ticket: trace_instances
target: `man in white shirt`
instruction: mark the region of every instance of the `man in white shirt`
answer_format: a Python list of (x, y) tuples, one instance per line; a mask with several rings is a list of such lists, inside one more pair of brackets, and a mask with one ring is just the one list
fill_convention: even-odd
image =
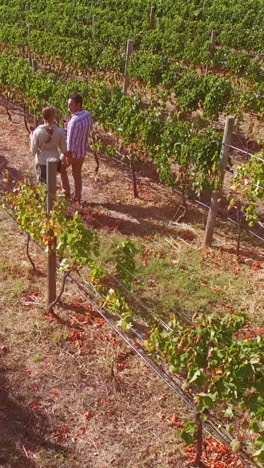
[[(71, 118), (68, 123), (67, 128), (67, 162), (72, 168), (72, 173), (74, 180), (75, 187), (74, 200), (79, 202), (81, 201), (82, 187), (82, 176), (81, 172), (83, 163), (86, 156), (89, 134), (92, 128), (92, 120), (91, 115), (89, 112), (82, 109), (82, 96), (76, 94), (69, 97), (68, 102), (68, 108), (71, 113)], [(66, 167), (63, 165), (61, 172), (61, 178), (66, 197), (70, 198), (70, 187)]]

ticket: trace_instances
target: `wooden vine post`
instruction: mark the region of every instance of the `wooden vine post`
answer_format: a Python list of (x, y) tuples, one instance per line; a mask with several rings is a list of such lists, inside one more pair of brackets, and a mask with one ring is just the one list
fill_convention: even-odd
[(132, 177), (133, 187), (133, 193), (135, 198), (139, 198), (137, 187), (136, 175), (135, 171), (134, 160), (134, 155), (132, 154), (130, 154), (129, 160), (131, 173)]
[(231, 139), (234, 126), (235, 118), (229, 115), (226, 120), (220, 156), (219, 165), (219, 172), (217, 188), (213, 193), (211, 199), (211, 203), (207, 220), (205, 236), (204, 243), (205, 246), (209, 246), (212, 244), (217, 215), (219, 206), (219, 202), (221, 198), (225, 172), (227, 166), (230, 149), (228, 145), (232, 144), (231, 143)]
[(31, 67), (32, 65), (32, 59), (30, 49), (29, 42), (31, 34), (31, 32), (33, 28), (31, 24), (28, 24), (27, 29), (28, 27), (28, 62)]
[(152, 6), (150, 11), (150, 15), (149, 20), (151, 29), (154, 29), (155, 27), (155, 21), (156, 7)]
[(125, 64), (124, 76), (123, 89), (123, 94), (126, 95), (127, 95), (128, 83), (128, 70), (130, 57), (133, 51), (133, 42), (132, 40), (128, 40), (127, 42), (127, 46)]
[[(57, 160), (54, 158), (49, 158), (46, 163), (47, 181), (47, 218), (49, 218), (51, 210), (52, 211), (56, 195), (56, 186), (57, 164)], [(48, 307), (56, 298), (56, 243), (52, 242), (48, 247)], [(54, 239), (54, 234), (51, 230), (48, 235), (52, 239)]]
[(211, 53), (214, 54), (216, 46), (218, 31), (214, 30), (213, 30), (211, 34), (211, 42), (210, 46), (211, 50)]
[(97, 16), (93, 14), (92, 17), (92, 33), (94, 36), (94, 32), (95, 24), (97, 20)]
[(36, 59), (33, 59), (32, 62), (32, 69), (34, 73), (36, 73), (38, 69), (38, 64)]
[[(36, 73), (38, 69), (38, 64), (36, 59), (31, 59), (32, 65), (32, 69), (33, 73)], [(37, 126), (37, 118), (35, 112), (33, 115), (33, 125), (35, 129)]]

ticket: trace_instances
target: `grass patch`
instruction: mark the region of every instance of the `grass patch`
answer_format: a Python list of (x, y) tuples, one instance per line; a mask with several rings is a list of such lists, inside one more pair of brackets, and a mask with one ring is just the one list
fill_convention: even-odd
[(46, 357), (42, 354), (40, 353), (35, 354), (32, 358), (32, 359), (34, 363), (38, 363), (42, 362), (45, 358)]
[(25, 280), (16, 280), (10, 288), (7, 294), (11, 301), (14, 299), (16, 299), (23, 295), (28, 289), (29, 288), (29, 284), (26, 280), (26, 283)]
[[(253, 267), (253, 260), (248, 264), (238, 263), (236, 256), (218, 249), (198, 250), (180, 239), (179, 241), (157, 237), (151, 240), (132, 238), (139, 252), (136, 258), (137, 270), (132, 283), (132, 290), (155, 314), (167, 320), (173, 315), (190, 319), (194, 313), (205, 313), (209, 311), (226, 311), (230, 312), (244, 310), (254, 317), (257, 326), (264, 326), (263, 312), (264, 308), (264, 297), (259, 287), (259, 278)], [(110, 260), (111, 255), (110, 246), (114, 240), (120, 240), (121, 236), (114, 233), (106, 235), (100, 233), (100, 260), (110, 274), (115, 274), (113, 264)], [(144, 309), (133, 301), (133, 309), (139, 317), (145, 316)]]
[(141, 298), (158, 315), (168, 319), (173, 313), (190, 319), (195, 312), (219, 311), (226, 310), (232, 311), (244, 309), (256, 317), (258, 324), (263, 324), (263, 318), (261, 312), (263, 301), (263, 295), (258, 295), (258, 307), (252, 311), (252, 301), (258, 290), (257, 283), (257, 276), (245, 265), (239, 265), (235, 258), (227, 254), (223, 255), (217, 251), (206, 252), (196, 250), (181, 243), (168, 244), (167, 242), (159, 242), (158, 248), (153, 247), (152, 243), (141, 245), (141, 250), (138, 261), (144, 262), (146, 266), (138, 268), (138, 276), (140, 283), (134, 286), (134, 290)]

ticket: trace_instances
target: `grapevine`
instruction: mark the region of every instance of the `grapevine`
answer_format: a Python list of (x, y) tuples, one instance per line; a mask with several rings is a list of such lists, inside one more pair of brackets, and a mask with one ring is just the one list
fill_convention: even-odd
[[(3, 205), (12, 215), (17, 222), (20, 229), (28, 234), (36, 242), (48, 252), (48, 249), (56, 249), (56, 254), (59, 264), (59, 271), (63, 273), (65, 278), (72, 272), (79, 272), (82, 267), (88, 268), (90, 278), (99, 292), (104, 294), (106, 298), (103, 302), (111, 311), (120, 316), (120, 326), (124, 329), (130, 328), (132, 323), (132, 313), (122, 294), (121, 289), (115, 290), (106, 286), (104, 279), (108, 276), (98, 259), (100, 251), (99, 239), (97, 233), (85, 227), (80, 215), (76, 214), (71, 218), (67, 215), (67, 203), (63, 197), (57, 197), (49, 217), (47, 218), (45, 206), (47, 191), (44, 185), (36, 187), (29, 178), (15, 184), (13, 191), (6, 194)], [(113, 242), (111, 258), (116, 268), (116, 278), (123, 279), (127, 287), (135, 268), (134, 257), (136, 253), (135, 247), (131, 241)], [(10, 183), (7, 175), (3, 178), (6, 184)], [(52, 306), (57, 305), (58, 297)]]
[(264, 199), (264, 167), (263, 162), (254, 157), (246, 163), (238, 167), (231, 187), (232, 193), (232, 197), (229, 204), (230, 208), (237, 205), (239, 200), (243, 203), (242, 210), (246, 216), (246, 220), (251, 228), (260, 220), (261, 207), (261, 203)]
[[(193, 444), (194, 440), (201, 437), (201, 429), (202, 421), (206, 421), (211, 411), (218, 412), (222, 415), (235, 413), (247, 415), (247, 422), (249, 430), (255, 430), (256, 434), (255, 442), (258, 449), (254, 454), (255, 459), (264, 462), (263, 415), (264, 392), (263, 379), (264, 362), (263, 358), (264, 340), (262, 336), (258, 336), (255, 340), (251, 341), (239, 339), (239, 331), (249, 322), (245, 314), (229, 315), (220, 314), (216, 316), (212, 314), (193, 316), (193, 326), (185, 326), (176, 319), (172, 319), (170, 323), (171, 331), (155, 328), (151, 331), (149, 339), (144, 343), (148, 352), (161, 354), (169, 364), (172, 372), (183, 375), (186, 379), (185, 389), (189, 391), (192, 395), (196, 404), (197, 420), (197, 428), (192, 421), (186, 421), (186, 426), (182, 431), (182, 436), (187, 444)], [(197, 449), (196, 463), (201, 462), (201, 439)]]

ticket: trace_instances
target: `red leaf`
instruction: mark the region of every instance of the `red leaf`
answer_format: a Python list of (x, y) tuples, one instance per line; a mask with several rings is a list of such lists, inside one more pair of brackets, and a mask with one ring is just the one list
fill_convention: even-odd
[(52, 314), (48, 314), (45, 318), (45, 320), (49, 323), (53, 322), (55, 319), (55, 318)]
[(166, 401), (167, 400), (167, 396), (166, 395), (162, 395), (159, 399), (159, 401)]
[(39, 390), (39, 386), (37, 385), (33, 385), (28, 387), (30, 391), (38, 391)]
[(101, 327), (105, 322), (105, 320), (104, 319), (99, 317), (100, 318), (96, 318), (95, 323), (96, 327)]
[(85, 415), (84, 413), (85, 419), (89, 421), (93, 416), (93, 414), (92, 413), (88, 411), (87, 413), (86, 411)]
[(42, 406), (40, 404), (32, 402), (29, 406), (33, 411), (38, 411), (42, 409)]
[(255, 262), (254, 264), (253, 262), (253, 270), (256, 271), (260, 271), (258, 270), (262, 269), (262, 267), (260, 263), (259, 262)]
[(148, 280), (148, 286), (151, 287), (155, 287), (156, 286), (156, 282), (152, 279)]
[(178, 418), (174, 413), (172, 416), (168, 418), (169, 425), (175, 427), (179, 429), (182, 429), (183, 428), (183, 424), (180, 418)]
[(60, 425), (62, 426), (57, 427), (57, 429), (52, 432), (52, 433), (54, 437), (59, 439), (60, 440), (65, 440), (69, 438), (70, 436), (70, 432), (69, 428), (65, 425)]
[(126, 362), (124, 362), (117, 365), (117, 371), (120, 372), (124, 371), (125, 369), (129, 368), (129, 364)]

